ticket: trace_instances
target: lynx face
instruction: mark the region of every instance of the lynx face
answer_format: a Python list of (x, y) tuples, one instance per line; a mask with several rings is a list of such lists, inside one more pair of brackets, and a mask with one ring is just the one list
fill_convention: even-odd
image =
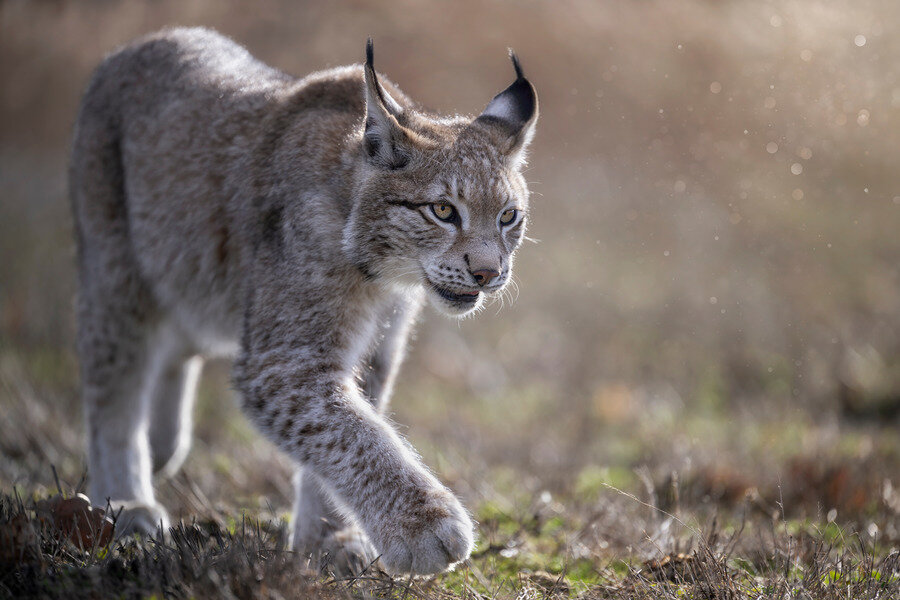
[(419, 276), (435, 306), (450, 315), (464, 315), (480, 307), (485, 297), (499, 294), (510, 280), (513, 255), (524, 233), (528, 197), (518, 172), (507, 173), (502, 164), (494, 165), (494, 177), (478, 177), (479, 172), (465, 173), (480, 167), (462, 157), (455, 174), (441, 176), (425, 189), (412, 206), (393, 206), (391, 212), (405, 209), (407, 213), (393, 216), (400, 232), (406, 233), (417, 242), (410, 257), (419, 269)]
[(442, 182), (445, 190), (429, 198), (430, 203), (418, 210), (438, 229), (433, 235), (441, 244), (431, 252), (423, 252), (419, 259), (425, 278), (425, 284), (435, 305), (450, 315), (463, 315), (482, 305), (484, 297), (499, 294), (511, 277), (513, 253), (520, 243), (525, 227), (525, 212), (527, 208), (527, 194), (516, 194), (505, 177), (482, 185), (469, 179)]
[(345, 234), (345, 250), (366, 274), (392, 285), (423, 286), (435, 307), (452, 316), (467, 315), (482, 306), (486, 297), (498, 296), (510, 280), (514, 254), (524, 235), (528, 205), (528, 190), (520, 171), (537, 116), (537, 98), (531, 85), (523, 76), (514, 56), (518, 79), (494, 99), (479, 118), (437, 119), (398, 105), (379, 84), (370, 64), (366, 67), (367, 100), (364, 145), (367, 156), (367, 176), (359, 189)]

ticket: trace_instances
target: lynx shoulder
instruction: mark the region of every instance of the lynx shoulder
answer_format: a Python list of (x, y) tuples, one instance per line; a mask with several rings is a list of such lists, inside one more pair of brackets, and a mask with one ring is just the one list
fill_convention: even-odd
[(371, 40), (363, 64), (322, 71), (298, 80), (260, 62), (235, 43), (207, 29), (170, 29), (142, 38), (112, 54), (98, 67), (85, 94), (75, 128), (69, 183), (79, 251), (78, 347), (88, 426), (90, 490), (93, 502), (123, 507), (122, 530), (148, 532), (168, 525), (167, 513), (155, 500), (152, 475), (177, 471), (190, 446), (193, 392), (205, 356), (234, 356), (233, 379), (248, 417), (297, 464), (293, 545), (300, 551), (366, 559), (377, 555), (387, 570), (399, 573), (436, 573), (465, 558), (473, 547), (473, 524), (458, 500), (428, 471), (383, 416), (413, 320), (426, 300), (451, 316), (469, 315), (506, 286), (526, 222), (529, 195), (520, 169), (538, 117), (537, 97), (514, 55), (515, 79), (478, 117), (441, 117), (426, 112), (374, 70)]

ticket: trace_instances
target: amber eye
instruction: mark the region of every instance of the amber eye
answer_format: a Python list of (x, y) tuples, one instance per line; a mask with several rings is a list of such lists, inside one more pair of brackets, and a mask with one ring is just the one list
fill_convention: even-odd
[(500, 224), (505, 226), (510, 224), (516, 219), (517, 213), (517, 209), (509, 209), (500, 214)]
[(443, 203), (431, 204), (431, 210), (437, 218), (443, 221), (452, 221), (457, 213), (452, 205)]

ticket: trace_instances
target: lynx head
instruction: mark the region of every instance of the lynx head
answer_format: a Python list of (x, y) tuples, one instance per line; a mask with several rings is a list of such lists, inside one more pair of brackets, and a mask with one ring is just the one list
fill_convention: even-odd
[(365, 71), (366, 118), (358, 134), (358, 166), (352, 211), (344, 233), (344, 250), (367, 276), (394, 285), (424, 287), (435, 306), (449, 315), (462, 316), (482, 306), (485, 296), (497, 295), (510, 281), (514, 252), (524, 236), (528, 206), (528, 191), (521, 170), (538, 115), (538, 100), (532, 84), (525, 78), (516, 55), (510, 52), (517, 79), (490, 102), (480, 116), (442, 118), (419, 111), (391, 84), (382, 85), (373, 67), (372, 41), (368, 41)]

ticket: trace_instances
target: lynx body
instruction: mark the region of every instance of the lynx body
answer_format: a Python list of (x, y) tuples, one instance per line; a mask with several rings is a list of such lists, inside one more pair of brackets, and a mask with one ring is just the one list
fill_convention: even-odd
[(455, 496), (434, 477), (383, 416), (412, 322), (426, 298), (449, 315), (467, 315), (508, 284), (514, 252), (523, 237), (529, 195), (519, 169), (537, 117), (537, 97), (513, 56), (517, 78), (478, 118), (438, 117), (422, 112), (395, 86), (375, 75), (370, 42), (366, 64), (318, 72), (297, 80), (259, 62), (235, 43), (207, 29), (170, 29), (143, 38), (109, 56), (96, 71), (83, 100), (75, 131), (69, 179), (79, 253), (78, 344), (89, 441), (90, 498), (124, 509), (118, 525), (122, 530), (152, 532), (169, 519), (154, 497), (152, 474), (176, 472), (190, 445), (192, 397), (204, 356), (234, 356), (233, 380), (247, 416), (297, 464), (293, 544), (301, 552), (333, 551), (340, 545), (363, 557), (379, 557), (386, 570), (397, 573), (434, 573), (466, 558), (473, 547), (473, 523)]

